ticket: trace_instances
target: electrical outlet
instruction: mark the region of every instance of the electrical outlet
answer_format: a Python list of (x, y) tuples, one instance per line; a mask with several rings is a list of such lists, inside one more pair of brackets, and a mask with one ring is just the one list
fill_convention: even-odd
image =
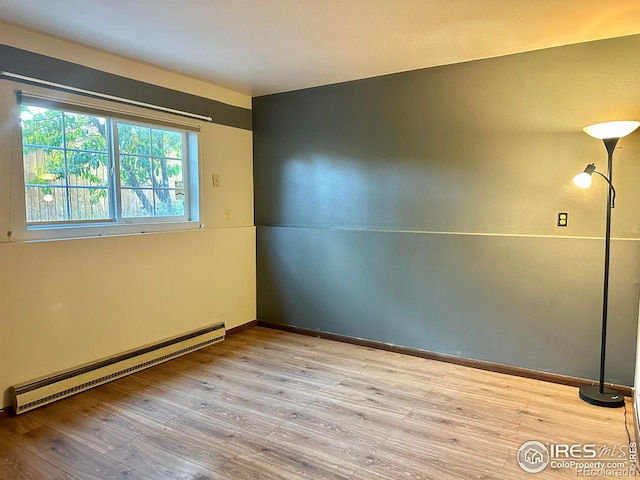
[(214, 174), (216, 173), (212, 174), (212, 186), (215, 187), (219, 187), (220, 185), (220, 178), (219, 174)]
[(227, 209), (226, 211), (225, 209), (225, 216), (226, 222), (230, 222), (231, 220), (231, 210)]
[(568, 213), (566, 212), (558, 212), (557, 217), (557, 226), (560, 227), (567, 227), (568, 225)]

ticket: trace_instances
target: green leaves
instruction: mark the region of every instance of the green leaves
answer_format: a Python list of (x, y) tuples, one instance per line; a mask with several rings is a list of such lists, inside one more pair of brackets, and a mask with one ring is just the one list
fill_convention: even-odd
[(64, 113), (65, 133), (65, 145), (67, 149), (75, 149), (107, 153), (107, 142), (104, 133), (104, 128), (101, 129), (98, 127), (106, 125), (106, 119), (99, 117), (93, 117), (85, 115), (69, 113)]
[(151, 159), (148, 157), (141, 157), (129, 155), (120, 155), (120, 179), (122, 186), (132, 187), (136, 188), (141, 187), (152, 187)]
[(158, 158), (177, 159), (182, 159), (182, 135), (180, 132), (157, 129), (151, 129), (153, 156)]
[[(146, 127), (122, 122), (118, 122), (118, 144), (120, 155), (120, 180), (123, 187), (131, 187), (130, 193), (135, 193), (135, 200), (131, 196), (123, 197), (123, 211), (129, 216), (168, 216), (184, 214), (184, 205), (175, 200), (176, 182), (183, 182), (183, 167), (182, 163), (183, 135), (176, 131)], [(135, 205), (125, 205), (125, 198), (130, 198)], [(152, 192), (154, 197), (149, 198)]]
[(151, 156), (151, 128), (118, 122), (117, 126), (118, 136), (118, 144), (120, 154), (127, 154), (145, 156)]
[(22, 105), (21, 110), (21, 122), (22, 128), (23, 144), (28, 145), (34, 145), (58, 147), (63, 147), (62, 120), (62, 112), (42, 108)]

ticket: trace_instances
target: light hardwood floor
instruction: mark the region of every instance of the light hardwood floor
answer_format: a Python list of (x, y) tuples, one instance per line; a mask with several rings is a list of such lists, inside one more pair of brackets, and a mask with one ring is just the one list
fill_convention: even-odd
[[(509, 376), (363, 347), (256, 327), (202, 350), (17, 417), (0, 420), (0, 479), (74, 479), (333, 479), (370, 480), (427, 479), (449, 479), (576, 478), (575, 471), (567, 470), (527, 474), (519, 468), (514, 457), (521, 443), (531, 440), (553, 443), (627, 445), (624, 409), (597, 408), (578, 400), (576, 388)], [(627, 401), (627, 417), (631, 428), (631, 401)]]

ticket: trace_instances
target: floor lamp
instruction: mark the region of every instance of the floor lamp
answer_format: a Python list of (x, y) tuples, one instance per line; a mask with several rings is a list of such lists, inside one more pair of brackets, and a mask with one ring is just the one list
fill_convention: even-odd
[(611, 209), (615, 207), (615, 190), (612, 183), (612, 175), (613, 153), (619, 139), (633, 132), (640, 126), (640, 122), (634, 121), (615, 121), (592, 125), (584, 128), (584, 132), (593, 137), (603, 140), (608, 154), (608, 171), (606, 176), (596, 170), (595, 164), (589, 164), (582, 173), (578, 174), (573, 180), (576, 185), (583, 188), (590, 188), (593, 172), (599, 175), (609, 184), (606, 215), (603, 300), (599, 384), (579, 387), (579, 395), (582, 400), (594, 405), (606, 407), (620, 407), (624, 405), (624, 396), (618, 392), (604, 386), (605, 357), (607, 324), (609, 280), (609, 269), (611, 230)]

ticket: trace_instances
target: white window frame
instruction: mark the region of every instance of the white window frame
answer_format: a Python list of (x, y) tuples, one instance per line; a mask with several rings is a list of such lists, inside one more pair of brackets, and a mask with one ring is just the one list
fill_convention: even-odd
[[(201, 191), (199, 183), (201, 164), (201, 155), (199, 138), (200, 126), (175, 115), (153, 112), (146, 109), (87, 97), (65, 92), (60, 92), (33, 86), (21, 91), (17, 90), (15, 110), (11, 117), (15, 120), (11, 198), (11, 220), (10, 241), (31, 241), (155, 233), (171, 231), (193, 230), (201, 228)], [(25, 104), (65, 111), (111, 118), (113, 129), (117, 129), (117, 122), (181, 131), (183, 138), (183, 173), (185, 204), (185, 216), (126, 218), (121, 218), (120, 212), (115, 212), (114, 220), (104, 221), (87, 221), (39, 224), (28, 224), (26, 220), (26, 208), (22, 135), (20, 120), (21, 104), (21, 94), (29, 99)], [(110, 176), (110, 187), (115, 195), (120, 196), (120, 180), (118, 168), (119, 162), (115, 162), (113, 172)], [(111, 160), (118, 158), (117, 138), (111, 142), (116, 151), (110, 152)], [(110, 208), (119, 208), (121, 204), (117, 203)]]

